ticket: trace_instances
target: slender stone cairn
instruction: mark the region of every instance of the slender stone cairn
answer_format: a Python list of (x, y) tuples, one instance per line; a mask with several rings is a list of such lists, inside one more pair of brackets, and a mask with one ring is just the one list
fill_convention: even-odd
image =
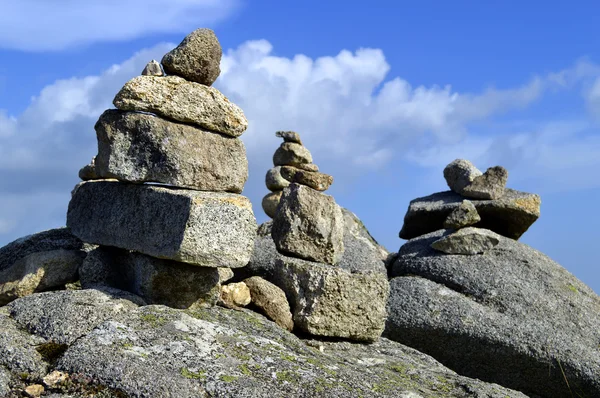
[(501, 166), (490, 167), (484, 174), (469, 161), (464, 159), (456, 159), (445, 167), (443, 175), (451, 191), (438, 193), (412, 201), (406, 214), (400, 238), (411, 239), (443, 229), (447, 229), (442, 237), (431, 244), (431, 248), (446, 254), (471, 255), (484, 253), (494, 248), (500, 241), (500, 235), (517, 240), (539, 217), (541, 200), (539, 196), (506, 188), (509, 172)]
[[(292, 309), (294, 328), (312, 335), (343, 338), (359, 341), (376, 341), (384, 330), (386, 315), (386, 304), (389, 293), (389, 285), (386, 274), (374, 271), (368, 264), (361, 263), (351, 269), (342, 260), (344, 252), (344, 233), (345, 225), (343, 212), (332, 197), (298, 181), (306, 181), (305, 177), (299, 177), (295, 174), (290, 185), (283, 189), (271, 229), (271, 236), (279, 253), (274, 268), (273, 280), (285, 293)], [(285, 155), (289, 147), (285, 142), (275, 155), (275, 165), (288, 164), (293, 157)]]
[(284, 189), (292, 183), (295, 183), (306, 186), (318, 191), (325, 191), (330, 187), (333, 182), (333, 177), (329, 175), (319, 172), (319, 168), (316, 164), (312, 163), (312, 156), (308, 149), (303, 146), (300, 136), (297, 132), (289, 131), (277, 131), (276, 136), (282, 138), (284, 141), (276, 151), (273, 157), (274, 167), (269, 170), (266, 175), (266, 186), (271, 192), (264, 197), (262, 201), (262, 206), (264, 211), (270, 218), (274, 218), (276, 210), (282, 195)]
[(239, 137), (247, 129), (247, 121), (242, 110), (211, 86), (220, 73), (221, 47), (213, 31), (199, 28), (186, 37), (179, 46), (164, 56), (161, 64), (154, 60), (147, 65), (142, 74), (128, 81), (115, 97), (113, 103), (117, 109), (109, 109), (102, 114), (95, 126), (98, 142), (98, 155), (79, 173), (83, 181), (74, 189), (68, 210), (67, 223), (74, 235), (88, 243), (100, 246), (88, 256), (81, 268), (82, 286), (107, 285), (127, 290), (140, 296), (148, 302), (186, 308), (194, 305), (215, 304), (219, 298), (223, 269), (246, 266), (252, 254), (257, 226), (250, 201), (240, 194), (248, 177), (248, 166), (245, 147)]

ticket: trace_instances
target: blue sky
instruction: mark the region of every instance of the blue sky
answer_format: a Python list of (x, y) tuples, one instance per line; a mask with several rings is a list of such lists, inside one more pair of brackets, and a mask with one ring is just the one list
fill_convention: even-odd
[(299, 131), (321, 169), (336, 177), (330, 192), (341, 205), (354, 211), (381, 243), (394, 252), (402, 243), (398, 235), (409, 200), (447, 189), (442, 174), (444, 165), (458, 157), (471, 159), (481, 170), (499, 164), (509, 169), (509, 187), (542, 195), (542, 215), (521, 240), (553, 258), (599, 293), (600, 275), (596, 245), (599, 238), (600, 216), (596, 210), (600, 200), (600, 29), (600, 4), (581, 1), (576, 6), (558, 2), (476, 1), (365, 2), (351, 1), (314, 1), (292, 2), (224, 0), (122, 1), (29, 0), (1, 1), (3, 12), (0, 21), (0, 246), (26, 234), (63, 225), (71, 189), (77, 182), (77, 171), (97, 152), (93, 124), (123, 84), (141, 71), (149, 59), (158, 59), (196, 27), (213, 27), (224, 49), (221, 76), (214, 85), (244, 109), (251, 125), (243, 137), (247, 147), (251, 174), (244, 193), (252, 200), (259, 222), (266, 220), (259, 203), (265, 193), (264, 176), (279, 141), (273, 133), (284, 128)]

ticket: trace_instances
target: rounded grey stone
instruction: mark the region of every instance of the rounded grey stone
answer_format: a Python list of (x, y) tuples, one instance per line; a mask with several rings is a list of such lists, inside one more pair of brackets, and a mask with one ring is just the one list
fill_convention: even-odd
[(290, 182), (286, 179), (282, 177), (281, 172), (281, 166), (277, 166), (268, 170), (265, 179), (267, 188), (271, 191), (275, 192), (276, 191), (280, 191), (289, 186)]
[(293, 166), (298, 165), (305, 163), (312, 163), (312, 156), (308, 149), (301, 145), (293, 142), (284, 142), (276, 151), (273, 156), (273, 164), (276, 166), (280, 166), (289, 165)]
[(446, 166), (443, 172), (444, 176), (449, 188), (456, 193), (462, 194), (464, 188), (471, 184), (475, 178), (483, 174), (469, 161), (464, 159), (456, 159)]
[(268, 194), (262, 199), (262, 207), (265, 214), (271, 218), (275, 217), (276, 211), (282, 195), (283, 191), (276, 191)]
[(600, 340), (600, 297), (561, 266), (543, 254), (526, 245), (511, 239), (500, 237), (497, 246), (483, 254), (466, 256), (439, 253), (429, 246), (448, 232), (441, 230), (411, 240), (402, 246), (391, 272), (391, 288), (385, 336), (429, 354), (461, 374), (520, 390), (533, 396), (556, 397), (570, 397), (573, 390), (584, 396), (600, 396), (600, 352), (597, 345)]
[(498, 245), (501, 236), (489, 230), (471, 227), (466, 227), (441, 238), (433, 242), (430, 246), (434, 249), (449, 254), (462, 254), (467, 255), (482, 254)]

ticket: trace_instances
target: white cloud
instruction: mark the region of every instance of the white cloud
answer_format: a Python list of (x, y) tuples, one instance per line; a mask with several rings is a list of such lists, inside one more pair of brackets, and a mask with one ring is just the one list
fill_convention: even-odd
[(600, 76), (594, 82), (591, 88), (587, 94), (587, 98), (586, 98), (589, 110), (596, 117), (600, 118)]
[[(249, 120), (250, 128), (242, 137), (247, 146), (250, 165), (250, 176), (245, 192), (255, 205), (256, 214), (261, 218), (260, 199), (266, 192), (263, 179), (280, 140), (273, 135), (276, 130), (297, 130), (322, 170), (335, 176), (337, 186), (348, 189), (348, 181), (370, 170), (409, 165), (434, 168), (437, 176), (441, 176), (441, 167), (454, 158), (467, 156), (483, 168), (496, 164), (511, 165), (511, 173), (524, 176), (564, 175), (566, 187), (568, 175), (597, 165), (594, 156), (600, 146), (587, 124), (579, 129), (568, 123), (567, 127), (511, 129), (502, 135), (474, 134), (469, 130), (472, 122), (489, 119), (511, 110), (520, 110), (539, 99), (547, 89), (563, 88), (574, 72), (562, 71), (560, 76), (536, 77), (520, 87), (505, 89), (486, 89), (479, 93), (458, 93), (449, 86), (415, 87), (399, 77), (386, 80), (390, 68), (381, 50), (361, 49), (353, 53), (345, 50), (336, 55), (314, 59), (299, 54), (291, 58), (273, 56), (271, 44), (262, 40), (246, 42), (236, 49), (225, 52), (222, 62), (222, 74), (216, 84), (231, 100), (241, 106)], [(70, 191), (77, 181), (77, 171), (97, 152), (93, 125), (105, 108), (111, 108), (114, 95), (128, 79), (139, 74), (148, 60), (161, 58), (175, 44), (161, 44), (139, 52), (125, 62), (108, 67), (106, 71), (96, 76), (60, 80), (42, 90), (23, 114), (13, 117), (0, 113), (0, 199), (0, 240), (63, 224)], [(366, 189), (357, 185), (356, 191)]]
[(238, 6), (240, 0), (86, 0), (19, 0), (2, 2), (2, 11), (0, 15), (0, 48), (34, 51), (58, 50), (100, 41), (118, 41), (135, 39), (144, 35), (174, 33), (186, 33), (198, 27), (209, 26), (229, 16)]

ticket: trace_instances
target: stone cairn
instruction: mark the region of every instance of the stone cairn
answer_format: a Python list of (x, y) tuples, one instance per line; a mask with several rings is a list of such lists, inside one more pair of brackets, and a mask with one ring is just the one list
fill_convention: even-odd
[(298, 133), (291, 131), (277, 131), (276, 136), (282, 138), (284, 141), (276, 151), (273, 157), (273, 161), (274, 167), (269, 170), (266, 175), (266, 186), (271, 192), (264, 197), (262, 201), (262, 207), (264, 211), (270, 218), (274, 218), (276, 210), (283, 193), (283, 190), (292, 183), (303, 185), (322, 192), (327, 190), (333, 182), (333, 177), (324, 173), (320, 173), (317, 165), (312, 163), (312, 156), (308, 149), (304, 147)]
[[(284, 142), (274, 155), (274, 168), (267, 173), (267, 187), (273, 191), (272, 196), (277, 195), (276, 203), (271, 206), (262, 205), (266, 212), (274, 217), (271, 228), (271, 235), (277, 251), (273, 272), (273, 282), (285, 292), (292, 310), (294, 327), (305, 333), (317, 336), (345, 338), (360, 341), (373, 341), (378, 339), (383, 332), (386, 316), (386, 304), (389, 293), (387, 275), (374, 271), (366, 265), (361, 264), (350, 269), (351, 261), (343, 262), (345, 224), (343, 211), (336, 203), (333, 197), (320, 192), (326, 190), (333, 181), (332, 177), (318, 172), (308, 151), (302, 146), (297, 133), (279, 131), (278, 136), (284, 138)], [(276, 206), (275, 212), (266, 210)]]
[(516, 240), (536, 221), (540, 214), (540, 196), (506, 188), (508, 173), (506, 169), (500, 166), (491, 167), (484, 174), (467, 160), (457, 159), (447, 165), (444, 171), (444, 177), (451, 191), (437, 193), (430, 196), (413, 200), (405, 216), (403, 227), (399, 236), (404, 239), (412, 239), (442, 229), (446, 229), (444, 236), (431, 244), (432, 248), (442, 253), (470, 255), (481, 254), (495, 247), (499, 243), (498, 234)]
[(68, 210), (67, 223), (73, 234), (85, 242), (99, 246), (89, 253), (80, 270), (82, 288), (104, 285), (129, 291), (138, 295), (149, 303), (163, 304), (178, 308), (215, 304), (220, 298), (222, 281), (230, 277), (232, 268), (244, 267), (251, 257), (257, 226), (250, 201), (240, 194), (248, 177), (248, 169), (245, 146), (239, 138), (248, 126), (242, 110), (211, 86), (220, 74), (221, 47), (214, 33), (208, 29), (198, 29), (190, 34), (174, 49), (165, 55), (160, 63), (151, 61), (140, 75), (128, 81), (112, 101), (116, 108), (104, 111), (95, 126), (98, 142), (98, 155), (79, 172), (83, 181), (74, 188)]

